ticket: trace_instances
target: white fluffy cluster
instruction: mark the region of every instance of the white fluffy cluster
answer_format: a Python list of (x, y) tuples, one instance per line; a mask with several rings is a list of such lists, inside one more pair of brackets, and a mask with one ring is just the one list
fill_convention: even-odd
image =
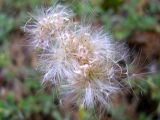
[(94, 28), (89, 25), (83, 25), (73, 21), (74, 14), (67, 6), (57, 5), (52, 8), (38, 12), (38, 15), (33, 17), (33, 22), (25, 26), (25, 31), (30, 34), (31, 44), (36, 51), (37, 51), (39, 55), (38, 62), (39, 70), (45, 74), (42, 82), (51, 81), (60, 94), (62, 101), (66, 99), (67, 101), (77, 105), (83, 106), (86, 108), (91, 108), (97, 106), (106, 107), (109, 103), (111, 95), (118, 92), (123, 86), (124, 79), (127, 74), (127, 67), (125, 63), (126, 55), (122, 46), (119, 47), (119, 45), (115, 43), (112, 43), (111, 38), (108, 34), (105, 33), (103, 29), (98, 28)]

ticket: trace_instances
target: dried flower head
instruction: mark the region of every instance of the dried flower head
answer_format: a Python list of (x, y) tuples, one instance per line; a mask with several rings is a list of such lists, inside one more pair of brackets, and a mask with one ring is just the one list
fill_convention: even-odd
[(59, 91), (62, 101), (66, 99), (72, 104), (83, 106), (86, 108), (91, 108), (98, 105), (103, 108), (109, 105), (110, 97), (121, 89), (125, 83), (125, 79), (128, 74), (128, 69), (125, 62), (126, 62), (127, 55), (124, 49), (124, 46), (120, 46), (112, 41), (110, 35), (106, 34), (102, 28), (94, 28), (89, 25), (83, 25), (73, 22), (73, 14), (70, 9), (62, 5), (58, 5), (53, 8), (48, 9), (45, 11), (40, 12), (38, 16), (34, 17), (35, 21), (32, 25), (27, 25), (26, 29), (31, 35), (32, 42), (34, 48), (41, 48), (43, 51), (39, 53), (38, 64), (38, 69), (44, 73), (43, 82), (51, 81), (55, 87)]
[(66, 6), (61, 5), (57, 5), (57, 6), (52, 7), (48, 9), (41, 9), (37, 11), (37, 15), (34, 15), (30, 18), (34, 20), (33, 21), (31, 24), (26, 24), (24, 28), (26, 32), (30, 34), (32, 40), (31, 45), (35, 48), (39, 48), (46, 49), (51, 47), (53, 46), (49, 46), (55, 44), (56, 40), (56, 36), (57, 32), (61, 31), (68, 24), (70, 20), (73, 16), (73, 12)]

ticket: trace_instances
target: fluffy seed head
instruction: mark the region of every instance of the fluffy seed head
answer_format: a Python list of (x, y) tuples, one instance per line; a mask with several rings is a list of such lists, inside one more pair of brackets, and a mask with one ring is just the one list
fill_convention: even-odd
[(53, 47), (49, 45), (53, 45), (57, 42), (55, 38), (56, 38), (56, 36), (57, 32), (63, 30), (63, 29), (69, 22), (73, 15), (72, 9), (71, 11), (67, 6), (60, 5), (56, 5), (58, 6), (51, 7), (48, 9), (42, 9), (37, 11), (37, 15), (34, 15), (30, 18), (34, 20), (33, 21), (31, 24), (26, 24), (24, 28), (26, 32), (30, 34), (32, 41), (31, 40), (31, 45), (35, 48), (47, 49), (51, 47)]
[[(120, 46), (113, 42), (110, 36), (104, 32), (103, 28), (97, 28), (95, 29), (89, 25), (83, 25), (75, 23), (72, 19), (73, 14), (68, 8), (58, 5), (53, 8), (48, 9), (42, 12), (38, 16), (34, 17), (35, 21), (34, 24), (29, 25), (26, 27), (28, 32), (31, 34), (32, 43), (34, 48), (41, 48), (43, 52), (39, 53), (38, 64), (38, 69), (44, 73), (43, 82), (50, 81), (54, 84), (58, 90), (60, 94), (62, 101), (66, 99), (72, 104), (81, 105), (86, 108), (90, 108), (94, 107), (98, 105), (104, 108), (109, 105), (110, 97), (111, 96), (119, 91), (123, 85), (124, 79), (127, 75), (126, 59), (126, 54), (122, 48), (125, 46)], [(125, 64), (121, 64), (122, 61)]]

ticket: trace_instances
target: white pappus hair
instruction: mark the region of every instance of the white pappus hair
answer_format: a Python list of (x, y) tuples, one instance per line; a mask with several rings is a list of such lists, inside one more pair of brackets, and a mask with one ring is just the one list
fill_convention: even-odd
[[(29, 33), (32, 46), (37, 52), (39, 56), (38, 59), (38, 67), (40, 71), (44, 73), (43, 82), (50, 81), (54, 84), (55, 88), (59, 91), (60, 97), (63, 100), (67, 99), (68, 102), (87, 108), (92, 108), (96, 106), (105, 107), (109, 106), (110, 102), (110, 97), (114, 94), (118, 92), (124, 87), (125, 79), (128, 73), (126, 62), (127, 55), (125, 51), (125, 47), (113, 42), (109, 34), (104, 32), (103, 28), (94, 28), (89, 25), (81, 25), (80, 23), (74, 22), (73, 18), (74, 16), (73, 12), (67, 7), (62, 5), (57, 5), (53, 7), (46, 10), (40, 10), (36, 16), (33, 16), (33, 23), (25, 25), (25, 32)], [(42, 51), (37, 51), (39, 48)]]

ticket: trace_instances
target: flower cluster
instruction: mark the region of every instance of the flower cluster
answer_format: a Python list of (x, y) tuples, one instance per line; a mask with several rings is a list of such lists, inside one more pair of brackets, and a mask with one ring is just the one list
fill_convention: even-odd
[(109, 34), (104, 32), (103, 28), (94, 28), (89, 25), (83, 25), (73, 20), (74, 14), (68, 7), (61, 5), (57, 5), (52, 8), (45, 10), (40, 10), (37, 16), (32, 16), (33, 22), (25, 26), (25, 32), (29, 33), (31, 44), (35, 50), (39, 54), (38, 61), (38, 67), (40, 71), (44, 73), (43, 82), (50, 81), (60, 93), (60, 97), (62, 101), (66, 99), (70, 103), (82, 106), (86, 108), (90, 108), (94, 107), (98, 105), (105, 107), (109, 105), (110, 97), (111, 95), (116, 93), (123, 87), (124, 81), (128, 73), (126, 62), (126, 55), (124, 46), (113, 42)]

